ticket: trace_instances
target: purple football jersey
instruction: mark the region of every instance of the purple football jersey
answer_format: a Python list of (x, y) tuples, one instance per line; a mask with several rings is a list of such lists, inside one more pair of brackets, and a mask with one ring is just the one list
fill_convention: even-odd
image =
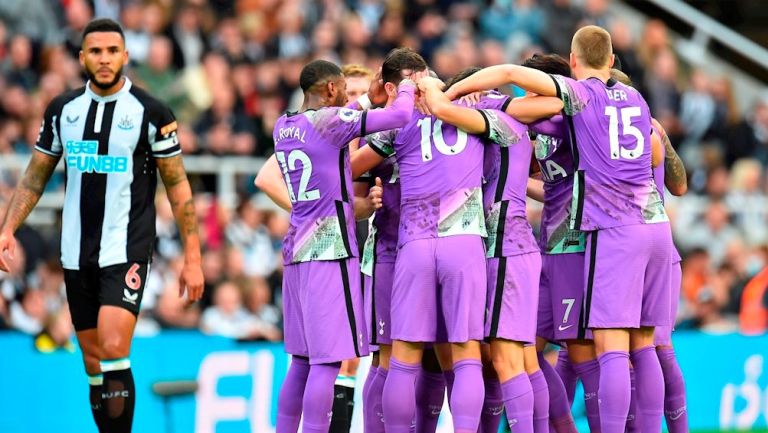
[(401, 216), (398, 242), (400, 247), (411, 240), (469, 234), (486, 237), (482, 198), (482, 179), (484, 138), (466, 133), (434, 117), (414, 111), (411, 121), (398, 134), (394, 144), (401, 181)]
[(393, 263), (397, 255), (397, 243), (400, 220), (400, 187), (399, 170), (394, 152), (393, 144), (399, 130), (389, 130), (369, 135), (365, 137), (366, 146), (370, 146), (377, 153), (385, 158), (379, 165), (369, 171), (368, 176), (372, 185), (377, 177), (381, 179), (383, 188), (382, 207), (375, 212), (371, 229), (365, 246), (362, 267), (369, 268), (373, 261), (384, 263)]
[(570, 225), (574, 229), (587, 231), (650, 222), (661, 222), (667, 219), (653, 181), (651, 170), (651, 115), (646, 102), (636, 89), (611, 80), (607, 83), (595, 78), (577, 81), (570, 78), (554, 75), (558, 96), (564, 101), (564, 111), (572, 128), (574, 155), (577, 171), (574, 177), (573, 196)]
[(483, 173), (484, 177), (483, 200), (488, 236), (486, 243), (488, 257), (506, 257), (538, 251), (531, 227), (526, 218), (526, 190), (532, 150), (527, 127), (502, 111), (490, 109), (479, 109), (488, 126), (487, 137), (491, 143), (485, 147)]
[(539, 246), (542, 253), (551, 254), (579, 253), (585, 251), (586, 243), (586, 238), (584, 233), (569, 228), (570, 215), (573, 187), (572, 182), (574, 171), (573, 157), (572, 150), (567, 137), (568, 132), (563, 116), (558, 115), (550, 119), (533, 123), (528, 127), (537, 134), (534, 144), (534, 153), (540, 168), (543, 182), (544, 198), (541, 220)]
[(281, 167), (292, 204), (289, 229), (283, 244), (283, 257), (286, 264), (318, 260), (335, 260), (357, 256), (351, 170), (347, 144), (353, 139), (371, 133), (403, 126), (413, 108), (414, 86), (401, 84), (396, 101), (389, 108), (363, 112), (341, 107), (329, 107), (281, 116), (276, 123), (273, 134), (276, 157)]

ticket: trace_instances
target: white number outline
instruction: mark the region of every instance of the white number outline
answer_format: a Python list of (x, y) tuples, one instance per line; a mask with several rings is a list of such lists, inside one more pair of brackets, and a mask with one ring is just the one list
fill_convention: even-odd
[[(311, 190), (306, 190), (312, 173), (312, 161), (304, 151), (297, 149), (290, 151), (286, 163), (285, 153), (281, 151), (276, 152), (276, 158), (280, 164), (289, 194), (290, 199), (293, 204), (299, 201), (313, 201), (320, 198), (319, 190), (315, 189)], [(297, 160), (301, 163), (302, 171), (300, 180), (298, 198), (293, 190), (289, 175), (289, 170), (297, 170), (296, 164)]]
[[(616, 160), (621, 158), (630, 160), (639, 158), (643, 154), (645, 144), (644, 137), (641, 131), (631, 124), (632, 118), (642, 116), (641, 108), (636, 106), (622, 108), (620, 110), (613, 106), (605, 106), (605, 113), (609, 118), (609, 130), (610, 152), (611, 159)], [(618, 132), (619, 112), (621, 113), (622, 135), (631, 135), (635, 137), (637, 144), (634, 149), (628, 149), (620, 145), (618, 141)]]

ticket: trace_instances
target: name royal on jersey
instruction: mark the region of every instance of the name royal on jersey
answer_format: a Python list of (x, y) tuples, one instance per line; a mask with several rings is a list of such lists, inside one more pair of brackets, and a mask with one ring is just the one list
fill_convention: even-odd
[(124, 156), (98, 155), (98, 141), (92, 140), (85, 140), (81, 141), (69, 140), (65, 145), (67, 153), (66, 160), (66, 165), (68, 169), (76, 170), (85, 173), (99, 173), (103, 174), (114, 173), (122, 173), (128, 171), (128, 157)]

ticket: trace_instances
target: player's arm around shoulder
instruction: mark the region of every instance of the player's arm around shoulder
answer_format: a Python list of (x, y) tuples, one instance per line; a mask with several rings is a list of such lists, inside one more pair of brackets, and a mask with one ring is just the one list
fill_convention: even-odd
[(652, 122), (654, 135), (657, 135), (663, 148), (665, 175), (665, 186), (673, 195), (680, 196), (687, 192), (687, 173), (684, 164), (672, 145), (666, 132), (662, 125), (656, 119), (652, 118)]
[(2, 225), (0, 229), (0, 270), (7, 272), (10, 270), (9, 265), (14, 259), (16, 244), (14, 233), (32, 211), (42, 195), (46, 185), (61, 157), (35, 150), (24, 174), (17, 186), (6, 210)]
[(193, 196), (183, 163), (181, 153), (174, 156), (163, 158), (156, 158), (156, 163), (175, 217), (184, 247), (184, 265), (180, 278), (179, 296), (183, 296), (184, 291), (186, 290), (189, 303), (201, 299), (204, 281), (201, 265), (201, 254), (199, 234)]

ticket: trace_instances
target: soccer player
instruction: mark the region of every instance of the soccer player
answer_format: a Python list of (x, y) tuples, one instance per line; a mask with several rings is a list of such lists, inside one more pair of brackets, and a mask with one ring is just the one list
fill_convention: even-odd
[[(524, 345), (535, 341), (539, 278), (541, 263), (540, 253), (525, 214), (525, 195), (532, 150), (527, 127), (498, 109), (505, 105), (503, 95), (490, 94), (480, 101), (476, 110), (451, 103), (434, 82), (428, 81), (419, 85), (426, 88), (426, 98), (429, 109), (438, 119), (456, 126), (469, 133), (485, 135), (491, 143), (485, 150), (483, 195), (488, 237), (486, 244), (488, 277), (485, 334), (490, 341), (491, 357), (501, 385), (501, 392), (510, 425), (521, 431), (549, 432), (548, 398), (536, 399), (531, 385), (542, 375), (536, 364), (528, 375), (524, 363)], [(562, 103), (553, 97), (549, 101), (537, 101), (549, 105), (540, 115), (551, 115), (561, 111)], [(541, 376), (541, 386), (536, 389), (547, 393), (546, 384)], [(535, 419), (534, 407), (537, 403), (544, 407), (538, 407), (539, 417)], [(484, 426), (482, 431), (493, 431), (493, 426)], [(483, 109), (486, 105), (497, 109)]]
[(367, 334), (362, 318), (362, 308), (357, 247), (355, 239), (352, 180), (347, 144), (353, 139), (374, 132), (400, 127), (408, 121), (413, 107), (414, 83), (407, 79), (398, 85), (398, 97), (389, 108), (364, 112), (342, 107), (346, 101), (345, 82), (339, 67), (327, 61), (317, 60), (307, 64), (301, 72), (300, 84), (305, 96), (301, 111), (284, 115), (276, 123), (274, 133), (276, 155), (287, 185), (292, 206), (289, 229), (284, 242), (283, 253), (285, 266), (283, 285), (286, 351), (294, 356), (279, 397), (277, 433), (296, 433), (303, 413), (303, 432), (325, 433), (329, 430), (334, 385), (342, 360), (368, 355)]
[[(672, 265), (671, 288), (670, 325), (656, 327), (654, 334), (654, 343), (664, 376), (665, 389), (664, 412), (668, 428), (671, 433), (687, 433), (688, 429), (685, 389), (685, 383), (672, 345), (671, 336), (679, 302), (682, 274), (680, 265), (681, 259), (677, 249), (673, 247), (672, 253), (673, 257)], [(659, 194), (663, 202), (665, 197), (664, 186), (676, 197), (687, 193), (687, 176), (685, 168), (680, 158), (673, 147), (662, 125), (652, 118), (653, 134), (660, 139), (663, 144), (663, 151), (664, 163), (656, 166), (653, 171), (654, 179)], [(626, 74), (619, 70), (612, 68), (611, 73), (613, 78), (627, 85), (632, 86), (632, 82)]]
[(610, 74), (613, 58), (610, 35), (601, 27), (587, 26), (578, 30), (572, 39), (571, 68), (578, 81), (566, 77), (552, 76), (516, 65), (502, 65), (482, 71), (454, 87), (456, 95), (509, 82), (541, 95), (562, 97), (572, 140), (577, 170), (574, 179), (574, 198), (570, 218), (570, 228), (587, 232), (585, 323), (592, 329), (601, 370), (599, 390), (601, 426), (602, 433), (624, 432), (630, 400), (629, 350), (638, 381), (637, 398), (640, 409), (639, 430), (643, 432), (659, 432), (663, 408), (664, 385), (660, 365), (653, 346), (653, 327), (669, 324), (669, 288), (671, 253), (671, 237), (668, 220), (651, 175), (651, 117), (647, 104), (636, 90), (612, 80)]
[(169, 109), (121, 74), (129, 59), (121, 26), (110, 19), (95, 19), (84, 28), (79, 60), (89, 80), (85, 86), (58, 96), (48, 105), (32, 159), (12, 198), (0, 231), (0, 269), (7, 271), (16, 243), (13, 235), (37, 203), (56, 165), (63, 156), (67, 179), (62, 221), (61, 253), (68, 302), (90, 385), (90, 401), (94, 419), (101, 433), (127, 433), (131, 431), (136, 395), (129, 356), (132, 336), (151, 262), (155, 237), (155, 207), (156, 173), (159, 172), (168, 194), (184, 246), (184, 267), (180, 276), (180, 296), (187, 292), (188, 302), (199, 300), (203, 290), (199, 236), (191, 191), (183, 166), (180, 146), (176, 135), (177, 123)]

